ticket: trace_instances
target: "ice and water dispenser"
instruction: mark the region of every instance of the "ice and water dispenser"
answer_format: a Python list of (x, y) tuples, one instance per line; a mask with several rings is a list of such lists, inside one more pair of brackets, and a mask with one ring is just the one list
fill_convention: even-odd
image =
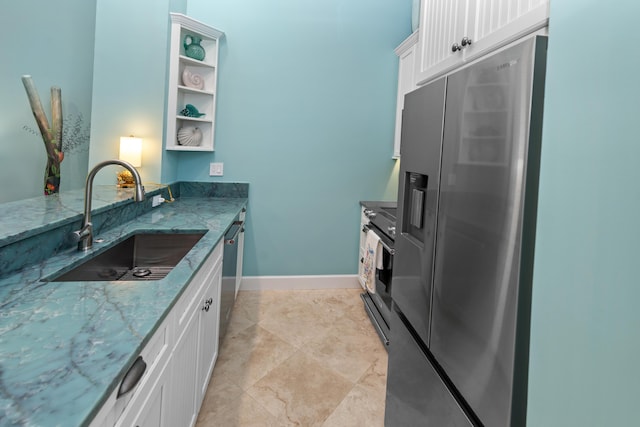
[(426, 175), (414, 172), (406, 172), (405, 179), (405, 188), (403, 212), (404, 213), (403, 224), (403, 232), (413, 237), (424, 244), (425, 232), (425, 207), (427, 192), (428, 176)]

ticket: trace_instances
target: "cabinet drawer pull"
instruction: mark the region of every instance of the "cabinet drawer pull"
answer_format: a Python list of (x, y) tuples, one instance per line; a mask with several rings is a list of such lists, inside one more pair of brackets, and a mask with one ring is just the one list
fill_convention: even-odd
[(134, 362), (125, 375), (121, 383), (118, 391), (117, 398), (118, 398), (132, 390), (137, 384), (142, 377), (146, 369), (147, 365), (143, 360), (142, 356), (138, 356)]

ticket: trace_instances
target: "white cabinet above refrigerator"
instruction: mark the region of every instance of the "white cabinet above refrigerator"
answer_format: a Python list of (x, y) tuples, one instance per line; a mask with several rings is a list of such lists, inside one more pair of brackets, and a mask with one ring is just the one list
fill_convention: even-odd
[(423, 84), (476, 58), (546, 26), (549, 15), (549, 0), (421, 0), (419, 39), (416, 54), (415, 78), (417, 83)]

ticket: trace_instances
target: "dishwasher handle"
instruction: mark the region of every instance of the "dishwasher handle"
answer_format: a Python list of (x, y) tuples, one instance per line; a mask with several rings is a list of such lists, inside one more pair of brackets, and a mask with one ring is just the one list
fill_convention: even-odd
[(235, 244), (238, 236), (241, 231), (243, 231), (244, 221), (235, 221), (226, 233), (224, 238), (225, 244), (231, 245)]

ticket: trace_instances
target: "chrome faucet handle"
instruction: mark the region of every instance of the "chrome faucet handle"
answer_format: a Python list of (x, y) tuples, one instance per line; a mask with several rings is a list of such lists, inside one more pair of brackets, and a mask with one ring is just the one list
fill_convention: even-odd
[(91, 248), (93, 241), (93, 230), (92, 223), (88, 222), (79, 230), (74, 231), (69, 234), (69, 238), (73, 243), (77, 242), (78, 250), (85, 251)]
[(70, 239), (74, 242), (78, 242), (82, 239), (90, 235), (92, 230), (92, 223), (88, 222), (82, 229), (74, 231), (70, 233), (69, 232)]

